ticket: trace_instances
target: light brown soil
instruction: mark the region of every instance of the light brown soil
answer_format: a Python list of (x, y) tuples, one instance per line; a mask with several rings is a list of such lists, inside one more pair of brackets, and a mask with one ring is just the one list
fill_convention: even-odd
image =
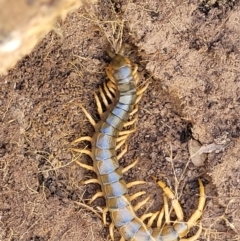
[[(107, 79), (105, 69), (110, 59), (106, 52), (109, 46), (117, 52), (122, 43), (128, 43), (127, 54), (133, 62), (138, 64), (141, 83), (150, 77), (151, 83), (139, 105), (139, 113), (138, 130), (130, 137), (128, 153), (120, 160), (121, 165), (126, 166), (139, 156), (139, 163), (125, 175), (126, 181), (145, 180), (146, 184), (131, 189), (130, 194), (144, 189), (151, 198), (147, 206), (147, 211), (158, 211), (162, 206), (162, 191), (152, 179), (153, 175), (164, 181), (177, 193), (187, 220), (197, 207), (199, 189), (197, 179), (203, 180), (207, 196), (207, 200), (202, 219), (203, 231), (200, 240), (240, 240), (240, 177), (240, 155), (239, 151), (240, 141), (240, 99), (238, 95), (240, 86), (239, 58), (240, 40), (240, 5), (235, 1), (173, 1), (169, 2), (156, 0), (108, 1), (101, 0), (98, 4), (81, 9), (68, 16), (66, 21), (59, 23), (59, 31), (49, 33), (30, 55), (25, 57), (8, 75), (0, 77), (0, 217), (0, 241), (23, 241), (92, 240), (102, 241), (109, 240), (108, 231), (96, 214), (81, 206), (99, 190), (99, 185), (82, 185), (80, 181), (94, 176), (91, 172), (84, 170), (74, 162), (75, 156), (69, 150), (72, 141), (81, 136), (93, 134), (93, 130), (80, 108), (79, 103), (86, 107), (96, 120), (98, 119), (93, 93)], [(211, 148), (204, 166), (196, 167), (190, 160), (187, 142), (192, 133), (192, 137)], [(98, 206), (104, 207), (104, 201), (99, 199), (93, 205), (94, 210)], [(83, 162), (91, 163), (90, 159), (84, 155), (77, 158)], [(197, 227), (190, 232), (189, 237), (196, 232)], [(139, 215), (146, 211), (144, 208), (139, 211)]]

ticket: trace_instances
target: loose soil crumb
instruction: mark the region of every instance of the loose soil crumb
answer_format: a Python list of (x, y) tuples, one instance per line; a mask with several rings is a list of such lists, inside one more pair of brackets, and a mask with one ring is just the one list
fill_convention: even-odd
[[(170, 2), (151, 0), (146, 2), (138, 0), (130, 1), (99, 1), (98, 4), (83, 8), (69, 15), (64, 22), (59, 22), (58, 33), (50, 32), (38, 46), (5, 76), (0, 76), (0, 196), (0, 240), (23, 241), (91, 240), (104, 241), (109, 240), (108, 230), (95, 214), (77, 203), (85, 203), (101, 188), (97, 185), (82, 185), (81, 181), (94, 176), (91, 172), (84, 170), (75, 163), (75, 159), (90, 164), (91, 160), (86, 156), (77, 156), (69, 150), (72, 141), (82, 136), (92, 135), (94, 131), (81, 110), (79, 104), (84, 105), (97, 121), (98, 117), (93, 94), (107, 79), (105, 69), (110, 60), (106, 52), (109, 47), (118, 52), (122, 43), (128, 43), (127, 54), (133, 62), (138, 64), (141, 83), (150, 78), (151, 83), (139, 105), (139, 114), (138, 129), (131, 137), (127, 154), (119, 161), (122, 166), (126, 166), (139, 156), (139, 163), (125, 175), (126, 181), (145, 180), (147, 184), (130, 189), (130, 194), (141, 190), (146, 191), (151, 198), (146, 208), (141, 209), (138, 214), (159, 210), (162, 206), (162, 191), (152, 179), (153, 175), (162, 180), (176, 192), (187, 220), (196, 209), (199, 195), (198, 177), (202, 180), (206, 190), (207, 200), (202, 219), (203, 231), (200, 240), (204, 241), (211, 240), (238, 240), (240, 231), (239, 212), (240, 202), (239, 175), (240, 99), (238, 95), (240, 84), (239, 59), (240, 40), (239, 3), (235, 1), (194, 1), (184, 2), (176, 0)], [(203, 145), (225, 145), (222, 150), (209, 152), (204, 166), (196, 167), (191, 163), (187, 143), (192, 137)], [(104, 199), (94, 201), (93, 208), (104, 206)], [(189, 238), (197, 231), (197, 227), (189, 232)], [(87, 143), (81, 143), (79, 147), (87, 147)], [(144, 200), (145, 195), (137, 200)]]

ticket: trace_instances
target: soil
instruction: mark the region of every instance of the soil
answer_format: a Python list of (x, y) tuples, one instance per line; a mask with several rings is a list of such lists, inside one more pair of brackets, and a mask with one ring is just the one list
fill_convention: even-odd
[[(118, 52), (123, 42), (128, 44), (125, 50), (127, 56), (139, 66), (140, 84), (149, 79), (150, 84), (139, 105), (137, 131), (130, 137), (128, 151), (120, 161), (121, 166), (126, 166), (138, 157), (139, 163), (125, 175), (125, 181), (145, 180), (146, 184), (131, 188), (130, 194), (142, 190), (148, 192), (136, 201), (141, 201), (149, 195), (151, 199), (138, 213), (158, 211), (163, 205), (162, 191), (153, 180), (152, 175), (164, 181), (175, 193), (182, 207), (187, 220), (196, 209), (199, 196), (198, 178), (202, 180), (206, 189), (207, 200), (201, 220), (203, 228), (201, 236), (198, 240), (240, 240), (240, 176), (240, 137), (240, 99), (238, 95), (240, 88), (239, 54), (240, 44), (240, 6), (238, 1), (181, 1), (177, 0), (169, 2), (156, 0), (143, 1), (103, 0), (96, 4), (82, 8), (69, 15), (64, 22), (59, 22), (58, 29), (49, 33), (35, 48), (33, 52), (22, 60), (6, 75), (0, 77), (0, 197), (0, 241), (22, 241), (92, 240), (103, 241), (110, 240), (107, 229), (97, 214), (83, 205), (101, 188), (96, 184), (82, 185), (81, 181), (95, 176), (92, 172), (84, 170), (75, 161), (91, 164), (91, 160), (85, 155), (77, 155), (71, 152), (72, 141), (82, 136), (93, 134), (94, 130), (80, 108), (80, 104), (86, 107), (95, 120), (99, 119), (93, 94), (107, 79), (105, 69), (110, 60), (107, 54), (108, 49)], [(204, 158), (199, 165), (191, 161), (188, 146), (189, 139), (197, 140), (204, 149)], [(104, 199), (98, 198), (91, 207), (98, 212), (97, 206), (104, 208)], [(195, 234), (199, 227), (195, 227), (189, 232), (188, 237)], [(79, 143), (78, 147), (87, 147), (87, 143)], [(173, 213), (171, 220), (176, 219)]]

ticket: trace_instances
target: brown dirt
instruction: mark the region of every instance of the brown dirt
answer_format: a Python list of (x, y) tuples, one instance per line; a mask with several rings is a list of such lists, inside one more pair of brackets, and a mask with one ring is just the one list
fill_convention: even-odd
[[(197, 207), (198, 191), (197, 179), (202, 178), (206, 189), (207, 201), (202, 220), (203, 230), (200, 240), (240, 240), (239, 179), (240, 156), (239, 151), (240, 123), (239, 119), (240, 101), (238, 94), (240, 86), (239, 58), (240, 40), (239, 16), (240, 8), (238, 1), (173, 1), (169, 3), (157, 0), (143, 1), (100, 1), (95, 5), (72, 13), (65, 21), (59, 23), (58, 33), (50, 32), (31, 54), (18, 63), (6, 76), (0, 77), (0, 123), (1, 127), (0, 138), (0, 240), (7, 241), (24, 240), (28, 241), (87, 240), (109, 240), (107, 229), (95, 214), (77, 203), (84, 203), (100, 188), (96, 185), (82, 185), (80, 181), (94, 175), (84, 170), (74, 163), (74, 157), (68, 149), (72, 141), (81, 136), (92, 135), (93, 129), (77, 104), (81, 103), (98, 120), (93, 94), (106, 79), (105, 69), (109, 61), (106, 51), (109, 45), (117, 52), (122, 42), (130, 44), (128, 54), (131, 60), (139, 65), (139, 72), (142, 82), (151, 76), (151, 83), (140, 104), (138, 130), (131, 137), (128, 153), (119, 161), (124, 167), (139, 156), (139, 163), (126, 174), (126, 181), (132, 181), (137, 179), (148, 181), (145, 185), (134, 188), (131, 193), (144, 189), (151, 198), (147, 206), (148, 211), (156, 211), (162, 206), (162, 192), (152, 179), (153, 175), (165, 181), (171, 188), (177, 192), (187, 220)], [(187, 141), (191, 135), (202, 144), (225, 147), (212, 149), (208, 154), (204, 166), (196, 167), (190, 162)], [(102, 199), (94, 203), (93, 207), (105, 205)], [(91, 163), (88, 157), (83, 155), (78, 160)], [(198, 228), (194, 228), (189, 235), (193, 235)], [(144, 213), (144, 208), (138, 214)]]

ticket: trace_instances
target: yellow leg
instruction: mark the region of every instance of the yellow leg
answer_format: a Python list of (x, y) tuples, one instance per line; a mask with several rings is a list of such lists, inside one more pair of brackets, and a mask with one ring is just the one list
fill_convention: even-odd
[(101, 97), (105, 106), (107, 107), (109, 104), (106, 97), (104, 92), (103, 91), (101, 87), (99, 89)]
[(158, 217), (157, 224), (157, 228), (160, 228), (162, 226), (162, 222), (164, 214), (164, 207), (163, 207)]
[(159, 211), (158, 211), (154, 213), (153, 214), (148, 221), (147, 225), (150, 229), (152, 226), (154, 221), (159, 214)]
[(130, 188), (136, 185), (141, 185), (147, 183), (144, 181), (134, 181), (126, 184), (127, 188)]
[(92, 158), (93, 158), (91, 151), (86, 149), (71, 148), (70, 149), (70, 150), (78, 153), (82, 153), (87, 155)]
[(103, 112), (103, 109), (100, 101), (99, 98), (95, 92), (94, 95), (94, 96), (97, 107), (98, 114), (101, 116)]
[(115, 84), (116, 86), (115, 80), (112, 75), (110, 70), (108, 69), (110, 68), (106, 68), (106, 73), (108, 77), (114, 86)]
[(170, 219), (169, 208), (166, 195), (164, 192), (163, 196), (164, 204), (163, 210), (164, 208), (165, 218), (165, 223), (169, 225), (170, 223)]
[(144, 199), (144, 200), (140, 202), (135, 206), (134, 205), (134, 210), (135, 212), (141, 208), (141, 207), (147, 203), (150, 198), (151, 197), (148, 197)]
[(117, 87), (116, 86), (113, 82), (109, 81), (107, 82), (107, 86), (110, 92), (114, 95), (116, 94)]
[(73, 144), (83, 141), (87, 141), (92, 142), (92, 137), (88, 136), (83, 136), (85, 137), (81, 137), (73, 141), (71, 144)]
[(132, 112), (129, 113), (130, 117), (131, 116), (138, 112), (138, 105), (136, 103), (134, 110), (133, 108)]
[(90, 179), (88, 180), (80, 182), (85, 185), (87, 184), (94, 183), (101, 184), (99, 180), (97, 179)]
[[(158, 185), (162, 188), (167, 197), (172, 200), (172, 206), (174, 210), (177, 217), (178, 221), (182, 221), (184, 218), (183, 212), (179, 202), (178, 201), (175, 197), (173, 193), (162, 181), (158, 181)], [(166, 213), (165, 214), (166, 216)]]
[(110, 93), (112, 92), (108, 89), (108, 86), (105, 82), (103, 86), (103, 87), (106, 94), (112, 102), (113, 98), (114, 100), (114, 96)]
[(155, 214), (153, 213), (146, 213), (148, 214), (144, 214), (140, 217), (141, 221), (143, 221), (147, 219), (148, 218), (153, 217), (151, 216)]
[(120, 160), (123, 155), (127, 152), (128, 145), (126, 143), (125, 146), (123, 150), (122, 149), (122, 153), (121, 151), (117, 156), (117, 160)]
[(144, 93), (144, 90), (145, 92), (149, 84), (149, 82), (145, 85), (144, 86), (144, 87), (138, 90), (137, 93), (137, 98), (135, 103), (137, 104), (141, 99)]
[(102, 217), (104, 225), (105, 227), (107, 224), (107, 220), (106, 220), (108, 209), (106, 206), (104, 209), (101, 209), (102, 215)]
[(137, 113), (133, 120), (129, 121), (125, 123), (124, 123), (123, 127), (126, 127), (134, 124), (137, 120), (138, 118), (138, 116)]
[(104, 195), (104, 193), (102, 192), (98, 192), (90, 199), (91, 200), (87, 203), (90, 204), (95, 200), (100, 197), (103, 197)]
[(138, 68), (138, 65), (136, 64), (134, 64), (134, 68), (132, 72), (133, 78), (134, 76), (134, 81), (135, 85), (137, 85), (139, 81), (139, 77), (137, 72)]
[(134, 68), (132, 72), (132, 75), (135, 75), (136, 74), (138, 69), (138, 65), (136, 64), (134, 64)]
[(149, 82), (147, 82), (143, 87), (138, 90), (137, 91), (137, 95), (142, 95), (147, 89), (149, 85)]
[(95, 127), (96, 123), (95, 121), (86, 109), (81, 105), (80, 106), (86, 116), (93, 127)]
[(142, 192), (138, 192), (130, 196), (130, 201), (132, 201), (137, 198), (147, 193), (144, 191), (140, 191)]
[(77, 164), (86, 169), (91, 171), (95, 172), (95, 168), (94, 170), (93, 166), (87, 165), (82, 163), (78, 161), (75, 161)]
[(205, 205), (206, 199), (206, 197), (203, 184), (201, 180), (199, 178), (198, 183), (199, 181), (200, 196), (198, 204), (198, 208), (197, 209), (192, 215), (187, 222), (189, 229), (194, 226), (196, 222), (202, 215), (203, 209)]
[(120, 148), (121, 148), (122, 145), (125, 144), (126, 141), (128, 136), (127, 135), (126, 139), (124, 139), (117, 144), (115, 149), (118, 150)]
[(119, 134), (120, 136), (124, 135), (128, 135), (136, 131), (138, 129), (136, 128), (133, 129), (124, 131), (120, 131)]
[(129, 165), (122, 169), (122, 173), (124, 174), (125, 173), (130, 169), (134, 167), (138, 162), (138, 157), (136, 160)]
[(114, 225), (112, 222), (109, 226), (109, 234), (112, 241), (114, 241)]
[(117, 143), (122, 141), (123, 140), (127, 141), (125, 140), (127, 139), (129, 135), (124, 135), (117, 138)]
[(191, 237), (186, 239), (182, 238), (178, 241), (197, 241), (197, 240), (200, 236), (202, 231), (202, 227), (201, 222), (198, 230), (195, 235)]

